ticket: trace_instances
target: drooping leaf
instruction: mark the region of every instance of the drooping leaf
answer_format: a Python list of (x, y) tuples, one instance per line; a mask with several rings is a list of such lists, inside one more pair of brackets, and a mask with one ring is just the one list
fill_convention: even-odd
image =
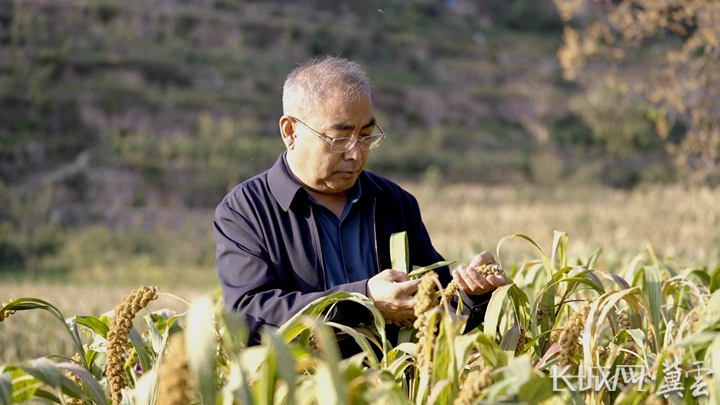
[(71, 371), (72, 372), (79, 377), (82, 382), (84, 387), (87, 389), (91, 399), (98, 404), (103, 404), (107, 403), (107, 399), (102, 388), (96, 379), (84, 368), (74, 363), (65, 362), (63, 363), (58, 363), (57, 366), (59, 369)]
[(98, 334), (105, 339), (107, 339), (107, 334), (109, 330), (109, 326), (103, 322), (99, 319), (93, 316), (75, 316), (75, 321), (79, 324), (83, 325), (89, 328), (93, 331)]

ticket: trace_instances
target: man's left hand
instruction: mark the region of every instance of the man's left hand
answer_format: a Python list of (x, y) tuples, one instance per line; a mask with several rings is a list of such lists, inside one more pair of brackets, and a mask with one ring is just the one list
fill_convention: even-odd
[(491, 275), (485, 276), (474, 269), (477, 267), (483, 265), (495, 264), (496, 262), (492, 254), (486, 251), (484, 251), (473, 258), (468, 266), (460, 265), (457, 269), (452, 272), (453, 277), (456, 281), (460, 290), (469, 295), (480, 295), (491, 291), (498, 287), (507, 284), (507, 280), (504, 275)]

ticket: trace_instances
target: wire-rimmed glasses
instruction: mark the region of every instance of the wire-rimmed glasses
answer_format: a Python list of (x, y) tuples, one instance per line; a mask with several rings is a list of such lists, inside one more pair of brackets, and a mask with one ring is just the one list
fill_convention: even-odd
[(377, 148), (386, 135), (380, 126), (376, 124), (373, 125), (381, 132), (379, 133), (357, 138), (355, 137), (346, 137), (332, 138), (321, 134), (316, 131), (297, 118), (289, 116), (291, 117), (288, 117), (300, 124), (312, 133), (330, 145), (330, 151), (334, 153), (346, 153), (354, 147), (355, 143), (359, 143), (361, 150), (368, 150)]

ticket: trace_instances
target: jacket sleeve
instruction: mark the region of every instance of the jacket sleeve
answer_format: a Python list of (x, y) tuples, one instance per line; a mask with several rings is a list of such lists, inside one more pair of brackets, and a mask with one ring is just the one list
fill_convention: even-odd
[[(418, 264), (424, 266), (445, 260), (435, 249), (423, 221), (417, 201), (413, 196), (408, 194), (408, 204), (413, 218), (411, 222), (413, 229), (408, 232), (411, 261), (412, 264)], [(480, 325), (484, 320), (487, 306), (492, 295), (492, 291), (481, 295), (468, 295), (461, 291), (460, 293), (463, 303), (463, 314), (469, 316), (466, 326), (465, 333), (471, 331)], [(445, 266), (434, 270), (438, 275), (440, 282), (445, 286), (452, 280), (452, 276), (449, 267)], [(457, 306), (457, 301), (454, 299), (454, 305)]]
[[(226, 307), (232, 308), (245, 317), (250, 330), (250, 344), (259, 343), (259, 330), (264, 326), (279, 327), (311, 302), (335, 292), (342, 291), (366, 294), (366, 280), (340, 285), (326, 291), (310, 292), (288, 291), (281, 289), (281, 275), (271, 261), (267, 250), (255, 224), (245, 216), (224, 202), (217, 207), (214, 219), (214, 236), (216, 243), (216, 268)], [(357, 305), (341, 302), (328, 315), (330, 320), (344, 324), (362, 322), (366, 315), (362, 308)], [(287, 276), (293, 269), (281, 269)]]

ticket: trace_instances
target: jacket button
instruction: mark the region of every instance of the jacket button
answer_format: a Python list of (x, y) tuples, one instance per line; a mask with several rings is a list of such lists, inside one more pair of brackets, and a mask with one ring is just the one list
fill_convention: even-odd
[(347, 272), (350, 273), (354, 272), (353, 271), (352, 267), (347, 266), (349, 267), (347, 267)]

